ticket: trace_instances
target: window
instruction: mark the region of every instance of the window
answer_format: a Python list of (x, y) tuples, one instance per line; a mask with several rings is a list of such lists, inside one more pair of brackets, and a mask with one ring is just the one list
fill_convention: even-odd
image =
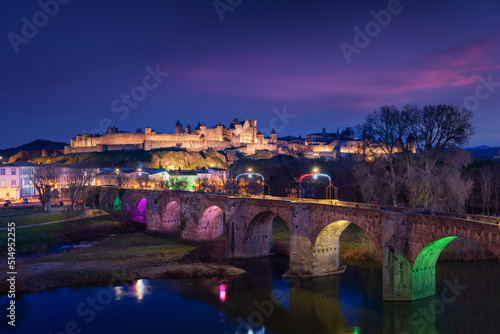
[(1, 169), (0, 170), (0, 175), (5, 175), (5, 169), (3, 168)]
[(17, 169), (13, 168), (11, 170), (11, 175), (16, 175), (16, 170)]
[(16, 186), (16, 180), (11, 180), (11, 186), (14, 187)]
[(0, 187), (3, 187), (1, 188), (5, 187), (6, 183), (6, 181), (5, 180), (1, 180), (0, 183)]

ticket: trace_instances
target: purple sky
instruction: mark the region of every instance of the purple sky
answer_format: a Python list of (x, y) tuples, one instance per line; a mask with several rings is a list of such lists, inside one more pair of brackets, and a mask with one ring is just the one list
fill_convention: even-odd
[[(402, 0), (399, 5), (394, 1), (353, 0), (349, 1), (221, 0), (220, 3), (241, 3), (219, 15), (211, 0), (182, 0), (62, 1), (56, 14), (45, 21), (37, 0), (0, 2), (0, 27), (3, 35), (0, 47), (1, 70), (0, 81), (0, 100), (2, 132), (0, 148), (15, 146), (40, 138), (69, 142), (69, 138), (86, 131), (96, 132), (112, 124), (123, 130), (133, 131), (138, 127), (151, 127), (158, 132), (173, 132), (175, 120), (194, 126), (204, 120), (211, 127), (221, 120), (227, 127), (233, 118), (258, 118), (258, 126), (266, 135), (274, 125), (280, 136), (320, 132), (323, 126), (331, 132), (361, 123), (366, 115), (382, 105), (454, 103), (466, 105), (475, 111), (474, 124), (477, 132), (469, 145), (500, 145), (500, 4), (499, 0), (455, 1)], [(364, 31), (368, 22), (372, 37), (351, 54), (349, 63), (340, 47), (343, 42), (355, 46), (355, 26)], [(370, 11), (385, 11), (389, 8), (394, 12), (385, 27), (369, 23), (375, 20)], [(33, 24), (34, 16), (40, 26), (36, 34), (23, 40), (23, 17)], [(152, 78), (144, 79), (148, 72), (147, 67), (170, 73), (157, 82)], [(132, 93), (139, 99), (127, 106), (121, 97)], [(483, 81), (494, 82), (485, 87)], [(56, 0), (41, 0), (50, 4)], [(282, 116), (285, 108), (288, 118)]]

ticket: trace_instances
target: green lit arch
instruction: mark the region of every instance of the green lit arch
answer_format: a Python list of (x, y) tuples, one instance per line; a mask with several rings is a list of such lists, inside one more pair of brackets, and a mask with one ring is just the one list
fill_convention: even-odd
[(113, 202), (113, 207), (112, 205), (113, 210), (121, 210), (121, 201), (119, 196), (116, 196)]
[(436, 273), (435, 269), (438, 258), (445, 247), (451, 242), (457, 238), (457, 236), (449, 236), (433, 241), (428, 244), (420, 251), (415, 260), (411, 271), (412, 283), (412, 298), (413, 300), (435, 295), (436, 291), (435, 274)]

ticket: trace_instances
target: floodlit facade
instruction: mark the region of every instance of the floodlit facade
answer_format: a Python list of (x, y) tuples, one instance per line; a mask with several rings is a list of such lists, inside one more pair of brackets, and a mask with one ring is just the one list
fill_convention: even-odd
[(17, 200), (23, 197), (33, 196), (36, 195), (36, 189), (30, 181), (29, 176), (37, 165), (27, 162), (14, 162), (0, 165), (0, 201), (3, 201), (7, 199), (13, 200)]

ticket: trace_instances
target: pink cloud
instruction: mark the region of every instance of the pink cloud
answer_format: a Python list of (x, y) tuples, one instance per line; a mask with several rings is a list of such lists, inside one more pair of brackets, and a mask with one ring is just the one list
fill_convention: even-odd
[(479, 75), (499, 69), (500, 42), (495, 41), (463, 46), (428, 56), (419, 63), (410, 67), (399, 67), (353, 66), (342, 64), (330, 64), (330, 60), (320, 59), (316, 64), (306, 64), (296, 55), (263, 54), (227, 57), (223, 59), (208, 60), (190, 69), (183, 78), (196, 89), (215, 94), (246, 98), (286, 101), (313, 100), (328, 98), (356, 100), (352, 103), (352, 109), (372, 107), (383, 104), (395, 104), (410, 103), (424, 95), (443, 94), (443, 91), (458, 90), (475, 84)]

